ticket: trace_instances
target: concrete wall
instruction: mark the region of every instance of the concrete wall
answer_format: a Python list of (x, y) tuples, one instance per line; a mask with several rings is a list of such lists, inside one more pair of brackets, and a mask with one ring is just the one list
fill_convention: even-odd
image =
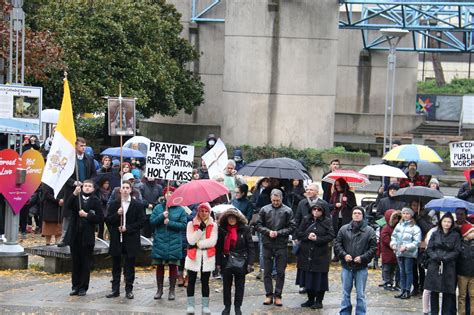
[(218, 138), (222, 132), (220, 126), (199, 124), (184, 123), (180, 124), (176, 123), (159, 123), (154, 121), (144, 120), (139, 122), (140, 131), (141, 135), (145, 136), (155, 141), (175, 143), (186, 144), (190, 144), (195, 141), (201, 141), (206, 139), (209, 133), (215, 134)]
[[(383, 133), (387, 75), (387, 60), (388, 52), (382, 51), (364, 51), (361, 33), (356, 30), (339, 30), (339, 50), (337, 72), (336, 120), (335, 133), (342, 134), (372, 135), (376, 133)], [(395, 90), (394, 133), (404, 133), (413, 129), (422, 121), (417, 118), (415, 111), (417, 67), (418, 63), (418, 54), (410, 52), (397, 52), (396, 77)]]
[[(243, 0), (223, 1), (205, 17), (226, 18), (226, 23), (202, 23), (195, 25), (189, 22), (191, 14), (191, 0), (169, 0), (182, 13), (183, 37), (188, 38), (202, 54), (198, 63), (189, 66), (200, 75), (205, 87), (205, 102), (191, 115), (180, 114), (174, 117), (154, 116), (153, 121), (172, 123), (191, 123), (221, 125), (224, 141), (231, 144), (270, 145), (292, 145), (296, 147), (332, 147), (334, 134), (354, 134), (371, 136), (375, 133), (382, 133), (386, 91), (387, 52), (364, 52), (360, 30), (338, 30), (338, 2), (333, 0), (314, 1), (310, 0), (287, 1), (277, 0)], [(416, 53), (398, 52), (397, 57), (396, 88), (396, 99), (394, 123), (394, 133), (406, 133), (422, 122), (415, 114), (416, 84), (418, 57)], [(269, 7), (268, 2), (280, 2), (278, 7)], [(213, 0), (199, 0), (203, 6)]]
[[(336, 73), (332, 69), (336, 69), (337, 59), (337, 23), (338, 5), (336, 1), (328, 0), (273, 1), (279, 2), (279, 6), (269, 6), (267, 1), (242, 0), (227, 2), (225, 37), (224, 93), (222, 133), (227, 142), (234, 144), (268, 145), (291, 145), (298, 148), (311, 147), (330, 147), (333, 143), (333, 131)], [(321, 130), (325, 131), (323, 137), (317, 137)], [(243, 127), (243, 120), (247, 128)]]

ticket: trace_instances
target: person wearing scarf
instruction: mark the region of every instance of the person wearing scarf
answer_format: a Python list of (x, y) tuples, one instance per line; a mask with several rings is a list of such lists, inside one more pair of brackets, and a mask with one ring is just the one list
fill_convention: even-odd
[[(231, 297), (232, 283), (235, 282), (235, 295), (234, 302), (235, 314), (242, 314), (241, 308), (243, 300), (245, 285), (245, 280), (246, 274), (252, 272), (253, 268), (254, 246), (250, 230), (248, 226), (246, 217), (237, 209), (232, 208), (225, 211), (221, 216), (219, 220), (219, 229), (217, 247), (217, 265), (222, 270), (223, 286), (223, 299), (225, 307), (221, 314), (227, 315), (230, 314), (231, 306)], [(231, 254), (246, 258), (246, 262), (241, 271), (227, 268), (228, 259)]]
[(215, 268), (216, 262), (216, 250), (215, 246), (217, 242), (217, 234), (218, 236), (217, 225), (210, 215), (211, 211), (210, 203), (201, 203), (197, 208), (197, 213), (193, 220), (187, 223), (186, 236), (189, 245), (185, 262), (185, 268), (188, 272), (187, 301), (187, 305), (186, 314), (194, 314), (195, 310), (194, 306), (195, 304), (195, 287), (198, 273), (201, 272), (202, 300), (202, 314), (210, 314), (209, 303), (209, 280), (211, 273)]

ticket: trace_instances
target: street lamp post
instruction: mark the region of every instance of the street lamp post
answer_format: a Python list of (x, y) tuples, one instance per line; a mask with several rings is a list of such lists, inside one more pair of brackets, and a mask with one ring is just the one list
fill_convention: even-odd
[[(389, 52), (387, 64), (387, 80), (386, 97), (385, 106), (384, 127), (383, 156), (387, 152), (388, 148), (390, 148), (392, 144), (393, 122), (394, 105), (395, 89), (395, 78), (396, 56), (396, 48), (400, 41), (408, 32), (407, 30), (399, 29), (380, 29), (380, 33), (386, 37), (389, 44)], [(388, 119), (390, 116), (390, 121), (388, 124)]]

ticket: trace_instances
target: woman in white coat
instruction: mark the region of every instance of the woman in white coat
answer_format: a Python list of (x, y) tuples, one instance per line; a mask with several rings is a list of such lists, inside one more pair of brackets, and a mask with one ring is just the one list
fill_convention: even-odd
[(209, 280), (211, 273), (215, 268), (216, 249), (215, 248), (218, 236), (218, 229), (216, 224), (210, 215), (211, 209), (209, 203), (201, 203), (198, 207), (196, 217), (188, 223), (186, 235), (189, 246), (187, 252), (187, 256), (185, 262), (185, 268), (188, 272), (189, 281), (187, 288), (187, 314), (194, 314), (195, 296), (195, 286), (198, 272), (201, 272), (202, 300), (202, 314), (210, 314), (209, 303)]

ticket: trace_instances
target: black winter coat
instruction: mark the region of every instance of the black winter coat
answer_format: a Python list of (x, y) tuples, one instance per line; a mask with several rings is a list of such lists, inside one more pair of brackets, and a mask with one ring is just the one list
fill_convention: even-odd
[[(430, 291), (443, 293), (456, 294), (457, 273), (456, 272), (456, 261), (459, 255), (461, 248), (461, 239), (459, 233), (453, 229), (446, 234), (439, 230), (435, 231), (430, 238), (426, 252), (428, 259), (428, 267), (425, 279), (424, 288)], [(440, 267), (442, 264), (442, 272)]]
[(464, 182), (466, 183), (463, 183), (458, 192), (458, 193), (457, 197), (464, 200), (469, 202), (474, 203), (474, 186), (471, 190), (471, 186), (469, 182)]
[(458, 257), (457, 262), (457, 274), (462, 276), (469, 277), (474, 277), (474, 240), (467, 241), (463, 240), (461, 242), (461, 251)]
[[(295, 216), (295, 220), (297, 228), (299, 228), (304, 217), (312, 215), (309, 201), (306, 197), (305, 199), (301, 200), (298, 205)], [(324, 214), (326, 217), (330, 217), (330, 205), (324, 200), (318, 197), (317, 202), (319, 203), (323, 206), (324, 210)]]
[[(257, 231), (263, 235), (263, 245), (269, 248), (277, 249), (282, 248), (287, 248), (289, 237), (296, 228), (296, 224), (293, 215), (292, 209), (282, 204), (280, 208), (275, 208), (270, 204), (265, 206), (260, 210), (257, 222)], [(276, 238), (270, 238), (269, 234), (270, 230), (279, 232)]]
[[(309, 272), (328, 272), (330, 263), (330, 253), (328, 245), (335, 237), (335, 234), (332, 225), (331, 219), (324, 217), (316, 219), (307, 215), (303, 220), (296, 233), (299, 240), (301, 240), (297, 263), (297, 268)], [(308, 237), (310, 233), (315, 233), (317, 237), (315, 241), (309, 240)]]
[(54, 198), (54, 193), (53, 189), (45, 184), (42, 184), (38, 191), (39, 195), (41, 213), (41, 217), (43, 221), (51, 223), (57, 223), (62, 222), (61, 208), (60, 208), (58, 199)]
[[(74, 182), (78, 180), (76, 176), (78, 172), (77, 173), (76, 168), (74, 172), (71, 176), (66, 182), (60, 194), (62, 199), (66, 202), (74, 194), (72, 194), (75, 189)], [(84, 154), (85, 171), (86, 179), (91, 179), (96, 175), (96, 171), (94, 161), (94, 159), (86, 154)], [(67, 218), (71, 216), (71, 209), (65, 206), (63, 209), (63, 217), (67, 217)], [(76, 159), (77, 161), (77, 156)], [(76, 165), (77, 167), (77, 162)]]
[(88, 213), (87, 217), (83, 218), (79, 216), (79, 206), (78, 197), (73, 195), (69, 198), (65, 206), (72, 211), (70, 221), (64, 242), (67, 245), (73, 246), (77, 237), (82, 238), (81, 246), (91, 246), (95, 245), (95, 225), (103, 222), (103, 214), (100, 201), (96, 195), (92, 195), (85, 201), (81, 193), (80, 197), (81, 199), (81, 209)]
[[(376, 254), (377, 242), (375, 232), (371, 227), (364, 224), (357, 232), (354, 228), (351, 222), (341, 227), (338, 233), (335, 241), (334, 248), (336, 255), (341, 261), (343, 267), (350, 270), (359, 270), (367, 267), (368, 264)], [(351, 255), (353, 259), (359, 255), (361, 258), (361, 263), (350, 262), (346, 262), (344, 258), (347, 254)]]
[[(131, 198), (130, 204), (126, 214), (126, 232), (122, 234), (122, 239), (128, 255), (130, 257), (136, 257), (139, 253), (141, 249), (140, 230), (143, 226), (146, 219), (142, 204), (133, 198)], [(121, 219), (117, 212), (121, 205), (121, 199), (113, 202), (108, 208), (106, 221), (110, 236), (110, 241), (109, 254), (112, 256), (121, 256), (122, 254), (120, 239), (120, 233), (118, 229), (121, 223)]]
[[(230, 249), (231, 251), (247, 257), (247, 262), (244, 270), (247, 271), (247, 265), (251, 265), (252, 267), (255, 255), (255, 250), (254, 245), (249, 227), (239, 221), (237, 232), (237, 241), (235, 247)], [(218, 236), (218, 240), (216, 246), (217, 255), (216, 256), (216, 265), (220, 265), (223, 270), (227, 263), (227, 257), (223, 254), (224, 242), (225, 238), (228, 234), (227, 227), (227, 223), (219, 225)]]

